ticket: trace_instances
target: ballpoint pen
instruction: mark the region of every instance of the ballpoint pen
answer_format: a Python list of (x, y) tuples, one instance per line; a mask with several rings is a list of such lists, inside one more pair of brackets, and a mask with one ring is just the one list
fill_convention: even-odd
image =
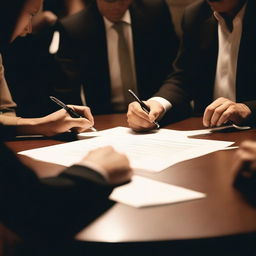
[(229, 129), (230, 130), (236, 130), (241, 131), (251, 129), (251, 127), (249, 126), (245, 126), (237, 125), (230, 120), (228, 121), (222, 125), (215, 127), (210, 128), (210, 131), (213, 132), (224, 131)]
[[(128, 89), (128, 91), (140, 105), (143, 110), (148, 114), (150, 112), (150, 108), (142, 101), (141, 101), (135, 93), (130, 89)], [(160, 127), (159, 123), (155, 121), (152, 122), (155, 124), (155, 125), (158, 130)]]
[[(60, 106), (67, 111), (68, 114), (73, 118), (80, 118), (83, 116), (81, 116), (77, 113), (71, 108), (69, 107), (64, 103), (55, 97), (51, 96), (49, 96), (51, 100)], [(90, 127), (91, 130), (93, 131), (97, 131), (94, 127)]]

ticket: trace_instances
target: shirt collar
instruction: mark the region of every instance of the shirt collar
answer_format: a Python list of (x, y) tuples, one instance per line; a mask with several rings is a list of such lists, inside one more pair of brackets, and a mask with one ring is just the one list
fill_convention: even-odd
[[(247, 1), (237, 14), (233, 20), (233, 26), (234, 26), (239, 22), (241, 22), (241, 24), (244, 17), (247, 4)], [(215, 17), (220, 25), (222, 25), (226, 26), (226, 23), (224, 19), (221, 14), (215, 11), (214, 14)]]
[[(129, 10), (127, 10), (124, 14), (120, 21), (124, 22), (125, 23), (131, 25), (131, 16)], [(111, 27), (115, 24), (114, 23), (110, 21), (104, 16), (103, 15), (104, 22), (107, 29), (113, 28)]]

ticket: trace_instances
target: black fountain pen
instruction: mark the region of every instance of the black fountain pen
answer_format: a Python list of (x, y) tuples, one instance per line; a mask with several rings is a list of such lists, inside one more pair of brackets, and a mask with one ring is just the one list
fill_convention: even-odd
[[(73, 118), (80, 118), (83, 116), (81, 116), (77, 113), (71, 108), (69, 107), (61, 101), (55, 97), (51, 96), (49, 96), (51, 100), (60, 106), (67, 111), (68, 114)], [(93, 131), (98, 131), (93, 127), (88, 128), (91, 129)]]
[[(150, 109), (144, 102), (140, 100), (136, 94), (130, 89), (128, 89), (128, 91), (140, 105), (144, 112), (145, 111), (148, 115), (150, 111)], [(155, 125), (158, 130), (160, 127), (159, 123), (155, 121), (152, 122), (155, 124)]]

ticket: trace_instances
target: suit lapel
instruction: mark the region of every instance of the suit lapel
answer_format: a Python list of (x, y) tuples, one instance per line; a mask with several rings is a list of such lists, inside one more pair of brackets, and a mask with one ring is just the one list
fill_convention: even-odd
[(213, 93), (215, 77), (217, 64), (218, 54), (218, 24), (213, 14), (204, 22), (202, 29), (202, 32), (200, 36), (199, 43), (202, 42), (201, 43), (200, 47), (202, 51), (202, 55), (204, 59), (203, 63), (207, 66), (205, 68), (206, 70), (205, 75), (207, 75), (207, 80), (205, 81), (208, 81), (205, 85), (207, 88), (204, 89), (206, 95), (209, 100), (208, 104), (212, 101), (212, 97)]
[[(213, 14), (204, 22), (202, 29), (201, 40), (202, 43), (201, 48), (204, 49), (211, 49), (215, 52), (212, 52), (214, 56), (215, 55), (216, 55), (218, 51), (218, 24)], [(217, 46), (216, 44), (217, 42)]]
[(135, 67), (136, 71), (137, 85), (139, 95), (141, 96), (141, 91), (143, 91), (143, 83), (141, 83), (142, 79), (144, 79), (140, 76), (144, 74), (144, 73), (142, 69), (142, 65), (141, 60), (145, 59), (143, 56), (143, 50), (145, 46), (144, 41), (141, 39), (146, 38), (145, 33), (145, 28), (149, 25), (145, 25), (145, 20), (143, 19), (143, 15), (140, 11), (140, 8), (134, 3), (129, 9), (131, 17), (132, 25), (132, 33), (133, 39), (134, 55)]
[(255, 52), (256, 36), (256, 5), (253, 0), (249, 0), (247, 5), (243, 22), (243, 27), (240, 45), (238, 58), (236, 83), (237, 85), (237, 95), (240, 95), (237, 98), (238, 101), (244, 101), (250, 99), (255, 99), (255, 94), (256, 92), (255, 85), (252, 84), (254, 80), (255, 74), (255, 66), (256, 50)]

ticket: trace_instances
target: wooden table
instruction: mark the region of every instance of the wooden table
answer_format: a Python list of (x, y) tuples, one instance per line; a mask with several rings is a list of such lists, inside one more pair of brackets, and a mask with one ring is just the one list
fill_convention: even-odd
[[(207, 194), (207, 198), (188, 202), (152, 207), (138, 209), (117, 203), (100, 217), (79, 233), (76, 237), (77, 240), (87, 242), (120, 243), (170, 241), (215, 237), (256, 231), (256, 209), (246, 202), (239, 192), (232, 186), (235, 175), (232, 164), (236, 150), (227, 150), (213, 153), (191, 160), (185, 161), (170, 167), (162, 172), (154, 174), (140, 174), (150, 178), (172, 184), (199, 191)], [(200, 138), (207, 139), (234, 141), (236, 146), (246, 139), (256, 139), (256, 130), (248, 130), (248, 131), (224, 133), (217, 133), (200, 136)], [(95, 116), (95, 127), (100, 130), (117, 126), (127, 126), (125, 115), (115, 114), (116, 115)], [(21, 159), (34, 168), (38, 175), (42, 176), (47, 176), (56, 175), (62, 168), (61, 166), (39, 162), (22, 156)], [(13, 141), (6, 144), (15, 151), (17, 151), (61, 143), (60, 141), (45, 139), (41, 140)], [(199, 129), (203, 128), (201, 118), (192, 118), (170, 125), (164, 128), (184, 130)]]

